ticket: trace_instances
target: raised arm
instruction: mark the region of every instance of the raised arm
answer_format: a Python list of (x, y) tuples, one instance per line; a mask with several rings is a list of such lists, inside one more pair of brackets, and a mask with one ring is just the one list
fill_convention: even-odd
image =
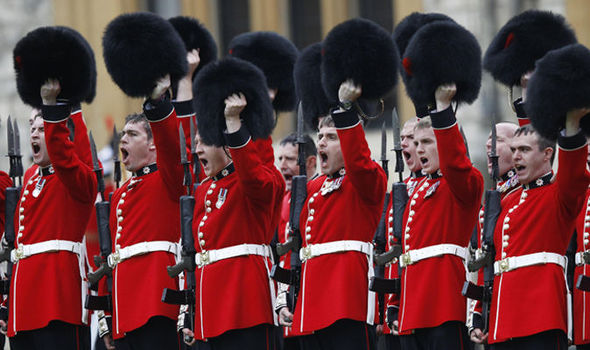
[(430, 113), (433, 128), (437, 141), (437, 148), (439, 156), (440, 165), (440, 169), (450, 187), (451, 191), (457, 200), (467, 206), (474, 205), (480, 202), (483, 191), (483, 177), (479, 171), (473, 166), (470, 160), (467, 156), (467, 150), (462, 136), (459, 130), (454, 113), (451, 106), (451, 102), (456, 92), (456, 86), (453, 84), (439, 86), (435, 93), (435, 97), (437, 106), (437, 110)]
[(97, 184), (95, 175), (90, 167), (82, 161), (76, 153), (75, 147), (73, 142), (69, 140), (69, 130), (66, 123), (70, 115), (70, 105), (64, 104), (57, 104), (57, 96), (61, 90), (59, 82), (55, 79), (51, 79), (41, 86), (41, 96), (43, 101), (42, 114), (44, 122), (45, 134), (45, 140), (49, 157), (52, 165), (58, 178), (65, 186), (73, 197), (78, 200), (85, 203), (93, 203), (96, 197), (97, 189)]

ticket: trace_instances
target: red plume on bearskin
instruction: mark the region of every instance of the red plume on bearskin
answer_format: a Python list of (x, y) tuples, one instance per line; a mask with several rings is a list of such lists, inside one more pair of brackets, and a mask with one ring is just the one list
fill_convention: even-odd
[(332, 101), (338, 101), (338, 88), (345, 80), (350, 78), (362, 87), (362, 97), (366, 99), (378, 99), (389, 93), (395, 86), (397, 82), (397, 73), (400, 61), (398, 50), (390, 34), (384, 29), (375, 23), (366, 19), (356, 18), (344, 22), (334, 27), (325, 38), (323, 46), (323, 57), (321, 66), (323, 87), (328, 98)]
[(73, 105), (82, 102), (92, 102), (96, 92), (96, 68), (94, 54), (88, 42), (76, 31), (68, 27), (53, 26), (39, 28), (30, 32), (18, 42), (13, 51), (13, 62), (16, 75), (17, 90), (23, 102), (39, 109), (42, 105), (40, 94), (40, 88), (48, 79), (53, 78), (59, 80), (61, 89), (58, 99), (68, 99)]
[(273, 102), (274, 109), (278, 111), (290, 111), (294, 109), (296, 101), (295, 90), (293, 78), (293, 68), (298, 55), (298, 50), (292, 42), (277, 33), (261, 31), (262, 32), (252, 32), (240, 34), (232, 39), (228, 46), (229, 56), (242, 59), (252, 63), (262, 70), (266, 78), (268, 87), (272, 89), (278, 89), (277, 93)]
[(316, 131), (318, 127), (318, 120), (320, 116), (328, 115), (331, 105), (324, 92), (321, 81), (322, 42), (318, 42), (309, 46), (302, 51), (295, 64), (294, 73), (295, 86), (298, 98), (302, 103), (303, 113), (306, 123)]
[(454, 22), (454, 20), (444, 14), (436, 13), (422, 13), (414, 12), (402, 19), (395, 28), (393, 34), (393, 38), (397, 46), (402, 57), (413, 35), (423, 26), (432, 22), (439, 21), (449, 21)]
[(221, 146), (225, 144), (223, 132), (226, 128), (224, 114), (225, 105), (224, 100), (233, 93), (243, 93), (247, 101), (247, 105), (240, 115), (245, 126), (248, 130), (253, 139), (266, 138), (271, 134), (275, 124), (273, 109), (269, 96), (265, 77), (262, 71), (252, 63), (232, 57), (227, 57), (221, 60), (210, 63), (199, 72), (194, 82), (194, 90), (195, 96), (194, 103), (199, 134), (204, 143), (210, 145)]
[(452, 21), (435, 21), (420, 28), (410, 41), (403, 56), (403, 63), (402, 76), (408, 94), (416, 106), (426, 106), (434, 104), (434, 94), (437, 87), (443, 84), (456, 83), (457, 91), (454, 100), (458, 102), (471, 103), (477, 98), (481, 84), (481, 49), (475, 37), (466, 29)]
[(536, 60), (540, 59), (549, 51), (577, 42), (576, 35), (566, 22), (563, 16), (546, 11), (528, 10), (510, 19), (500, 30), (493, 39), (486, 51), (483, 62), (483, 67), (493, 75), (494, 79), (507, 86), (520, 85), (521, 76), (534, 69)]
[[(573, 44), (549, 52), (541, 59), (537, 61), (535, 70), (531, 77), (527, 87), (527, 96), (525, 108), (533, 126), (539, 133), (547, 138), (555, 140), (560, 130), (564, 128), (566, 114), (569, 110), (586, 107), (590, 107), (590, 50), (581, 44)], [(590, 117), (586, 116), (582, 120), (581, 125), (586, 134), (590, 135)]]
[(149, 95), (153, 88), (156, 81), (169, 73), (173, 85), (185, 75), (188, 69), (185, 46), (182, 40), (170, 22), (153, 13), (139, 12), (138, 13), (124, 14), (117, 17), (109, 23), (105, 31), (102, 42), (103, 46), (103, 54), (107, 70), (116, 84), (128, 95), (132, 97), (144, 97)]

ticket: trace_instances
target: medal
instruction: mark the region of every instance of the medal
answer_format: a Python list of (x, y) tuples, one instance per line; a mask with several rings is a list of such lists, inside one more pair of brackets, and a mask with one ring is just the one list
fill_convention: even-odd
[(215, 206), (218, 210), (223, 205), (226, 199), (228, 190), (223, 188), (221, 188), (219, 192), (217, 202), (216, 202)]
[(46, 179), (39, 177), (41, 178), (38, 178), (35, 188), (32, 193), (33, 198), (37, 198), (40, 194), (43, 188), (46, 181)]

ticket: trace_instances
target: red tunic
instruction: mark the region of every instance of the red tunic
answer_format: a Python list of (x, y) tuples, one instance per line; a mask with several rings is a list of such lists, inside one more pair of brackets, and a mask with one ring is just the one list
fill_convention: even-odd
[[(590, 343), (590, 294), (574, 287), (573, 294), (573, 300), (574, 344), (579, 345)], [(585, 205), (576, 220), (577, 244), (577, 252), (582, 252), (590, 249), (589, 239), (590, 235), (590, 187), (586, 192)], [(576, 266), (574, 274), (574, 286), (580, 275), (590, 276), (590, 267), (587, 263), (580, 266)]]
[[(117, 247), (121, 248), (147, 241), (159, 241), (178, 242), (180, 238), (179, 197), (186, 191), (182, 184), (183, 170), (180, 159), (178, 128), (174, 109), (170, 104), (163, 114), (164, 119), (150, 122), (157, 154), (157, 171), (146, 171), (142, 175), (142, 169), (114, 192), (111, 202), (110, 225), (114, 252)], [(151, 317), (162, 316), (177, 320), (179, 307), (161, 302), (162, 293), (164, 288), (178, 289), (178, 280), (170, 278), (165, 268), (175, 264), (175, 254), (159, 251), (133, 257), (118, 264), (113, 271), (113, 317), (112, 322), (114, 339), (125, 337), (125, 333), (143, 326)]]
[[(494, 234), (496, 250), (495, 261), (507, 257), (542, 252), (550, 252), (564, 256), (575, 224), (575, 219), (582, 207), (586, 188), (590, 182), (590, 175), (586, 170), (587, 147), (583, 135), (579, 134), (570, 138), (560, 138), (559, 164), (560, 168), (554, 183), (528, 189), (521, 187), (504, 198), (502, 208)], [(489, 343), (504, 342), (510, 338), (527, 336), (552, 329), (560, 329), (567, 333), (566, 287), (563, 269), (558, 265), (550, 263), (521, 268), (500, 274), (495, 276), (491, 310)]]
[[(74, 144), (68, 139), (69, 133), (66, 123), (69, 113), (69, 106), (44, 106), (43, 111), (47, 151), (51, 160), (53, 172), (46, 171), (46, 175), (41, 176), (39, 172), (27, 171), (15, 223), (17, 231), (16, 248), (22, 244), (31, 244), (55, 239), (82, 242), (84, 231), (96, 197), (96, 179), (92, 169), (81, 160), (76, 153)], [(78, 256), (72, 252), (60, 251), (37, 254), (21, 260), (15, 264), (11, 282), (10, 307), (8, 335), (13, 337), (18, 331), (44, 328), (51, 320), (58, 320), (78, 325), (82, 325), (81, 281)], [(41, 192), (35, 189), (42, 186)]]
[[(233, 163), (229, 165), (215, 177), (205, 179), (198, 188), (195, 197), (196, 203), (193, 222), (193, 230), (197, 252), (209, 251), (243, 244), (268, 245), (274, 233), (273, 222), (277, 203), (273, 202), (281, 199), (275, 194), (284, 192), (284, 182), (277, 188), (278, 183), (275, 172), (264, 164), (263, 153), (271, 154), (272, 150), (265, 149), (261, 152), (262, 144), (249, 139), (246, 129), (242, 128), (240, 132), (230, 135), (240, 135), (238, 142), (228, 142)], [(194, 333), (196, 339), (204, 339), (218, 336), (230, 330), (247, 328), (262, 324), (272, 324), (274, 315), (270, 290), (269, 270), (271, 265), (270, 259), (257, 255), (231, 257), (196, 269), (196, 300)]]
[[(345, 240), (371, 242), (380, 219), (387, 185), (384, 171), (379, 165), (371, 160), (370, 153), (362, 127), (358, 121), (358, 117), (352, 111), (334, 116), (345, 166), (346, 174), (341, 177), (334, 178), (323, 175), (309, 182), (307, 189), (308, 197), (300, 217), (300, 226), (302, 230), (302, 247), (314, 244)], [(321, 255), (308, 260), (302, 264), (301, 286), (295, 311), (292, 329), (294, 335), (304, 334), (325, 328), (339, 320), (344, 319), (366, 322), (368, 315), (368, 256), (356, 250), (338, 253)], [(339, 188), (321, 195), (323, 185), (330, 183), (340, 183)]]
[[(404, 230), (402, 240), (404, 253), (409, 250), (417, 249), (442, 244), (452, 244), (466, 248), (476, 223), (483, 187), (483, 178), (480, 172), (473, 166), (466, 154), (466, 148), (451, 108), (439, 113), (431, 114), (436, 139), (442, 177), (426, 179), (421, 186), (417, 188), (407, 205), (404, 215)], [(466, 322), (466, 300), (460, 292), (466, 277), (466, 272), (462, 259), (454, 255), (444, 255), (423, 260), (408, 266), (402, 270), (402, 290), (400, 298), (399, 323), (400, 333), (407, 333), (414, 329), (435, 327), (449, 321)]]

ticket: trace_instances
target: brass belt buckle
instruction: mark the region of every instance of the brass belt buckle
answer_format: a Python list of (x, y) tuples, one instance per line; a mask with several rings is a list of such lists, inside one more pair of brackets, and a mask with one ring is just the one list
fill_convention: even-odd
[(16, 261), (19, 261), (20, 259), (24, 258), (24, 250), (21, 244), (15, 251), (15, 257)]
[(114, 252), (108, 256), (107, 260), (108, 264), (111, 268), (114, 268), (117, 264), (121, 262), (119, 249), (116, 249), (115, 252)]
[(210, 263), (209, 254), (209, 252), (207, 251), (202, 251), (204, 252), (197, 253), (199, 257), (198, 262), (198, 267), (201, 268), (206, 265)]
[(506, 258), (501, 260), (500, 260), (499, 264), (499, 268), (501, 273), (509, 271), (509, 267), (510, 269), (508, 258)]
[(311, 258), (312, 256), (311, 252), (311, 248), (309, 246), (301, 248), (302, 250), (302, 258), (301, 260), (305, 261)]
[(402, 263), (404, 267), (412, 264), (412, 261), (409, 252), (408, 252), (401, 255), (401, 263)]

